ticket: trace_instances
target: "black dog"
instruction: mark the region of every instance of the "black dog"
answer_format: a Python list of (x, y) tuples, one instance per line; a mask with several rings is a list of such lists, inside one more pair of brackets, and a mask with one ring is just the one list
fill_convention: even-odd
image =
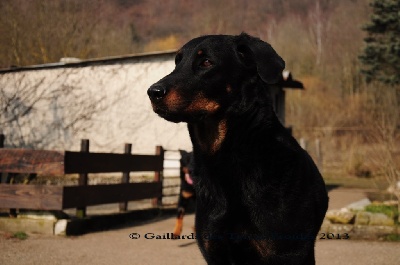
[(276, 84), (281, 77), (284, 63), (269, 44), (246, 34), (237, 36), (215, 35), (195, 38), (182, 47), (175, 59), (176, 66), (175, 70), (148, 89), (153, 109), (158, 115), (169, 121), (176, 122), (187, 122), (190, 135), (193, 145), (195, 165), (196, 215), (196, 230), (199, 247), (208, 264), (297, 264), (315, 264), (314, 251), (314, 243), (328, 205), (328, 199), (323, 179), (311, 158), (281, 124), (274, 112), (268, 90), (270, 85)]

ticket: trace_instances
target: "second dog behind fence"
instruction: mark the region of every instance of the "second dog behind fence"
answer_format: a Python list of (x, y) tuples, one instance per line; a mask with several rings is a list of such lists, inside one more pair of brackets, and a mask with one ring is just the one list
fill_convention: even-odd
[(175, 226), (173, 232), (174, 237), (178, 237), (181, 234), (183, 226), (183, 220), (186, 213), (187, 213), (190, 202), (195, 200), (196, 196), (195, 197), (195, 192), (193, 184), (193, 153), (184, 151), (185, 150), (180, 150), (181, 157), (180, 162), (181, 167), (180, 174), (180, 190), (178, 198), (178, 202), (177, 215)]

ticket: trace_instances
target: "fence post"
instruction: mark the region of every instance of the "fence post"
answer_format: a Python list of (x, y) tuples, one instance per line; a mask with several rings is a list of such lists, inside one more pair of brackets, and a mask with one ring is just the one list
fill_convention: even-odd
[(5, 136), (4, 134), (0, 134), (0, 148), (4, 148)]
[[(122, 176), (121, 183), (129, 183), (130, 174), (129, 170), (128, 172), (123, 172)], [(132, 144), (125, 144), (124, 149), (124, 154), (130, 155), (132, 152)], [(119, 205), (119, 208), (120, 212), (127, 211), (128, 206), (128, 202), (126, 201), (125, 202), (121, 202)]]
[[(154, 207), (162, 206), (162, 191), (161, 189), (161, 193), (159, 197), (153, 199), (152, 203)], [(162, 171), (155, 171), (154, 181), (163, 183), (163, 176)], [(164, 150), (162, 146), (156, 146), (156, 155), (160, 155), (164, 160)]]
[[(79, 176), (78, 185), (82, 186), (86, 186), (88, 183), (88, 173), (80, 173)], [(81, 150), (79, 151), (87, 153), (89, 152), (89, 140), (87, 139), (82, 139), (81, 142)], [(79, 218), (83, 218), (86, 217), (86, 207), (81, 207), (83, 208), (77, 208), (76, 212), (76, 216)]]

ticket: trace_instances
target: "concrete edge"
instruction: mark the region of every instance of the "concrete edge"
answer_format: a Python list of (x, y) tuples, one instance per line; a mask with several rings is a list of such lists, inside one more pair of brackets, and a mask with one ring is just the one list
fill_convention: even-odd
[(19, 218), (0, 217), (0, 231), (15, 233), (18, 232), (32, 233), (36, 234), (53, 235), (54, 233), (54, 227), (56, 220), (37, 219)]
[(176, 214), (176, 208), (168, 208), (153, 208), (149, 209), (131, 211), (120, 213), (91, 216), (80, 219), (76, 218), (68, 219), (56, 219), (52, 220), (44, 219), (16, 218), (4, 217), (0, 217), (0, 231), (15, 233), (16, 232), (21, 232), (38, 234), (49, 235), (74, 236), (94, 232), (102, 231), (134, 224), (136, 223), (159, 220)]

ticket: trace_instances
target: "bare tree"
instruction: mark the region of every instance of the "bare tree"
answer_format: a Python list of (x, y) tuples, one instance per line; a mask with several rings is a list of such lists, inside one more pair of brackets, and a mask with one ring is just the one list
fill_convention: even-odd
[(325, 39), (325, 34), (328, 20), (327, 17), (327, 12), (324, 12), (321, 5), (320, 0), (315, 0), (315, 7), (309, 11), (309, 16), (310, 24), (309, 29), (310, 39), (312, 44), (314, 48), (315, 56), (315, 64), (317, 67), (320, 66), (322, 58), (324, 46), (323, 40)]
[(365, 115), (366, 123), (371, 126), (368, 135), (372, 149), (371, 153), (368, 155), (369, 159), (378, 170), (378, 175), (383, 175), (387, 181), (393, 194), (397, 197), (399, 210), (400, 210), (400, 191), (399, 187), (400, 179), (400, 159), (398, 154), (399, 150), (400, 132), (400, 86), (393, 89), (386, 89), (383, 84), (374, 83), (367, 86), (366, 92), (365, 111)]
[(27, 1), (23, 0), (5, 0), (0, 2), (0, 11), (2, 15), (0, 17), (0, 47), (4, 52), (0, 52), (0, 67), (8, 67), (11, 65), (15, 65), (19, 66), (24, 65), (49, 63), (58, 61), (63, 57), (70, 57), (87, 58), (96, 56), (97, 52), (95, 49), (94, 41), (101, 42), (105, 37), (99, 38), (102, 34), (98, 34), (100, 23), (102, 16), (107, 10), (104, 6), (104, 0), (77, 1), (77, 0), (64, 1), (34, 0)]
[(65, 84), (71, 73), (71, 69), (65, 69), (52, 76), (42, 77), (37, 77), (33, 74), (17, 73), (13, 73), (3, 74), (0, 79), (0, 127), (3, 133), (7, 134), (7, 144), (14, 147), (37, 148), (51, 148), (54, 143), (59, 142), (68, 143), (72, 135), (78, 132), (87, 130), (91, 125), (92, 117), (105, 109), (104, 103), (104, 96), (95, 95), (92, 91), (84, 89), (80, 86), (78, 81), (65, 87)]

